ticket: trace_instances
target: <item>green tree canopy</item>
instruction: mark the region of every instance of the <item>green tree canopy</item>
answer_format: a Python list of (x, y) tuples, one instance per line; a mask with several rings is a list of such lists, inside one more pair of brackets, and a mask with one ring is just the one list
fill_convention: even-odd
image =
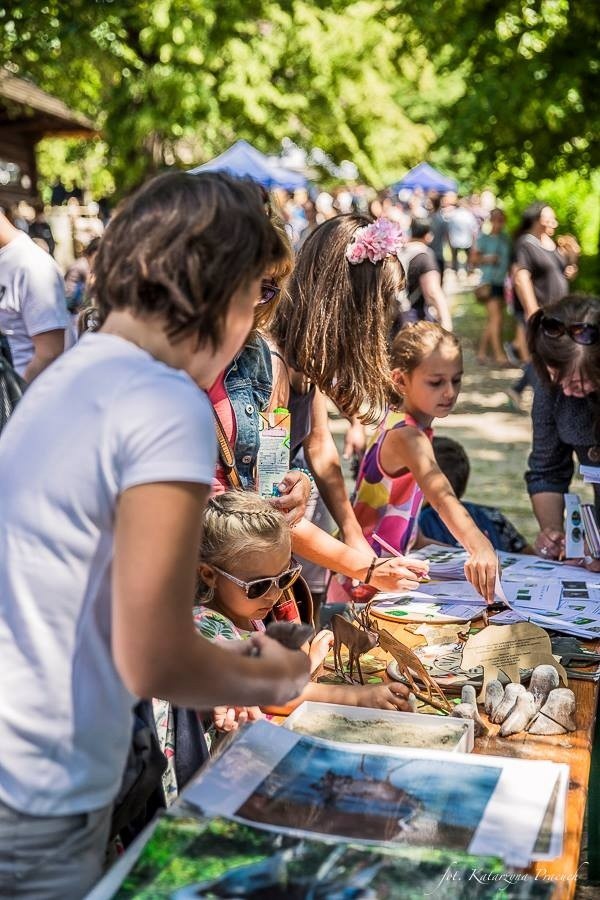
[(9, 11), (0, 12), (0, 48), (18, 71), (98, 121), (106, 141), (108, 166), (120, 188), (135, 184), (148, 173), (168, 163), (191, 164), (208, 159), (242, 136), (264, 151), (276, 152), (284, 135), (305, 147), (316, 144), (336, 159), (349, 158), (357, 164), (362, 176), (378, 186), (390, 182), (423, 156), (435, 135), (422, 112), (422, 89), (435, 80), (433, 70), (423, 51), (406, 65), (395, 64), (410, 20), (396, 15), (393, 28), (381, 18), (381, 0), (363, 0), (351, 4), (291, 0), (287, 2), (195, 0), (108, 0), (92, 3), (87, 0), (46, 0), (40, 5), (17, 0)]
[(469, 167), (483, 179), (492, 176), (497, 183), (507, 185), (523, 179), (539, 179), (575, 170), (585, 174), (600, 165), (597, 136), (600, 95), (598, 79), (599, 68), (600, 20), (595, 0), (476, 0), (415, 0), (410, 5), (394, 4), (408, 11), (440, 74), (460, 71), (464, 87), (458, 97), (450, 98), (443, 106), (444, 123), (437, 142), (445, 153), (468, 152), (471, 157)]

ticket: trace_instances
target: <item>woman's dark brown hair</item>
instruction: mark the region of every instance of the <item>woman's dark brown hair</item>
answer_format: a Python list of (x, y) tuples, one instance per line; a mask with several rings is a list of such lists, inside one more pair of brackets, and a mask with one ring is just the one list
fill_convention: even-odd
[(170, 173), (159, 176), (148, 182), (122, 203), (103, 236), (94, 266), (93, 296), (101, 322), (113, 310), (127, 309), (137, 315), (157, 315), (166, 319), (168, 336), (174, 341), (197, 331), (202, 344), (209, 342), (214, 348), (219, 344), (232, 295), (251, 280), (262, 276), (266, 269), (278, 265), (286, 256), (286, 248), (265, 213), (260, 193), (253, 183), (218, 173)]
[(290, 239), (283, 223), (279, 218), (271, 215), (270, 220), (273, 227), (280, 237), (284, 250), (284, 254), (278, 262), (269, 267), (265, 275), (266, 280), (272, 282), (280, 288), (280, 292), (271, 301), (257, 305), (254, 312), (254, 323), (253, 330), (266, 331), (273, 317), (289, 277), (294, 268), (294, 253)]
[(374, 422), (385, 406), (391, 382), (387, 338), (398, 292), (402, 287), (404, 279), (402, 266), (395, 256), (374, 264), (367, 260), (357, 265), (351, 265), (346, 258), (346, 250), (357, 229), (372, 223), (372, 218), (351, 214), (336, 217), (323, 223), (310, 234), (298, 255), (287, 293), (278, 306), (270, 332), (292, 368), (301, 372), (333, 401), (346, 416), (360, 415), (364, 422)]
[(596, 441), (600, 444), (600, 341), (585, 345), (576, 342), (566, 333), (558, 337), (553, 337), (545, 333), (543, 326), (544, 317), (558, 319), (567, 327), (579, 323), (586, 323), (596, 327), (600, 334), (600, 297), (578, 293), (569, 295), (552, 305), (536, 311), (530, 318), (527, 325), (527, 339), (532, 361), (542, 382), (549, 386), (559, 387), (561, 381), (568, 378), (577, 370), (581, 373), (582, 378), (591, 382), (595, 387), (595, 393), (586, 398), (591, 407), (594, 420), (594, 432)]

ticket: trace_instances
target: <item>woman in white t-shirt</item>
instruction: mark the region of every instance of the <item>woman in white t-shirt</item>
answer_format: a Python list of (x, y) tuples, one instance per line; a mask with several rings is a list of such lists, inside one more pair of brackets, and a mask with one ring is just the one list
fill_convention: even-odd
[(284, 247), (265, 215), (255, 186), (220, 174), (186, 175), (160, 175), (127, 200), (109, 225), (97, 256), (94, 289), (103, 326), (98, 333), (87, 335), (35, 380), (14, 414), (0, 440), (0, 771), (0, 896), (67, 900), (84, 896), (100, 874), (112, 803), (119, 788), (130, 739), (132, 707), (138, 697), (162, 697), (182, 706), (280, 704), (297, 695), (308, 678), (307, 656), (286, 650), (264, 636), (254, 638), (260, 652), (256, 658), (208, 643), (195, 632), (192, 613), (200, 523), (217, 459), (211, 407), (197, 384), (207, 388), (241, 347), (251, 327), (264, 271), (281, 259)]

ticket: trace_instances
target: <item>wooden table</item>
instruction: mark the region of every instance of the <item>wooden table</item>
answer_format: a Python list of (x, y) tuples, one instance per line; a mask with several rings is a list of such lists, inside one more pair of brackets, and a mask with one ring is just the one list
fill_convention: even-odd
[[(588, 839), (590, 850), (590, 868), (597, 871), (600, 835), (600, 786), (598, 773), (590, 784), (590, 770), (592, 763), (592, 748), (597, 725), (596, 719), (600, 683), (571, 679), (568, 684), (575, 694), (577, 703), (576, 716), (577, 729), (574, 733), (555, 736), (542, 736), (523, 733), (504, 738), (498, 736), (500, 726), (490, 724), (484, 713), (482, 717), (491, 730), (488, 736), (476, 739), (474, 752), (485, 755), (508, 756), (521, 759), (544, 760), (569, 764), (570, 777), (567, 801), (563, 854), (555, 860), (533, 863), (526, 871), (543, 881), (550, 880), (556, 885), (552, 900), (571, 900), (575, 892), (589, 783), (591, 799), (588, 826)], [(381, 621), (381, 625), (401, 640), (406, 636), (404, 626), (388, 621)], [(597, 650), (600, 642), (581, 642), (590, 649)], [(600, 760), (594, 759), (595, 768), (600, 766)], [(596, 745), (596, 752), (600, 754), (600, 747)]]

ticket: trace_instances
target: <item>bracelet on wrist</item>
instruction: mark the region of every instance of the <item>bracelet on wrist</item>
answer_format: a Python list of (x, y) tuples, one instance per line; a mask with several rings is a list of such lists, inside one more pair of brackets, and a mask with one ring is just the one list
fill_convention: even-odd
[(379, 561), (377, 556), (374, 556), (370, 564), (365, 577), (362, 582), (365, 584), (369, 584), (374, 571), (376, 566)]
[(315, 483), (314, 478), (310, 470), (306, 468), (302, 467), (294, 467), (292, 471), (300, 472), (307, 476), (309, 480), (312, 489)]

